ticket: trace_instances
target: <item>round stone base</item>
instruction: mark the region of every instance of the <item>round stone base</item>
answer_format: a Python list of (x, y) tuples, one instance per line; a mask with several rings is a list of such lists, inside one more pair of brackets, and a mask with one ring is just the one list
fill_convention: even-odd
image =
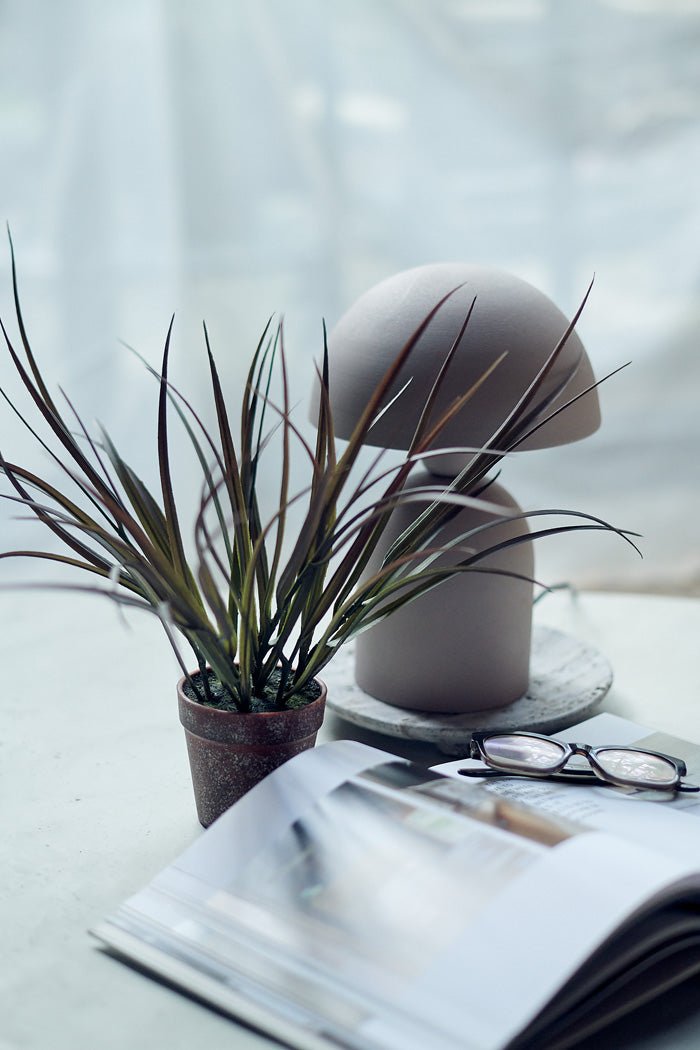
[(606, 658), (595, 648), (559, 631), (536, 625), (533, 632), (529, 688), (522, 697), (502, 707), (460, 714), (438, 714), (408, 710), (382, 702), (362, 691), (354, 682), (354, 652), (352, 644), (341, 648), (330, 664), (324, 668), (322, 676), (328, 690), (327, 707), (348, 722), (381, 734), (431, 744), (447, 755), (458, 756), (465, 754), (472, 731), (527, 730), (552, 734), (591, 715), (608, 691), (613, 679), (612, 669)]

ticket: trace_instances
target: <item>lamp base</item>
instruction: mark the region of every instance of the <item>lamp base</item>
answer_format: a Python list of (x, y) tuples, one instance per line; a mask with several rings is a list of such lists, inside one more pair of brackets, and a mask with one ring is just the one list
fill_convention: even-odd
[(559, 631), (536, 625), (533, 631), (529, 685), (524, 695), (507, 705), (494, 709), (457, 714), (437, 714), (421, 711), (409, 711), (378, 700), (364, 692), (354, 681), (354, 648), (352, 644), (342, 647), (323, 673), (328, 690), (327, 707), (338, 716), (355, 725), (385, 735), (431, 744), (447, 755), (464, 756), (472, 731), (497, 731), (526, 730), (549, 733), (557, 732), (591, 715), (608, 691), (613, 679), (612, 669), (606, 658), (595, 648)]
[[(533, 601), (534, 558), (529, 529), (520, 506), (504, 487), (492, 481), (482, 498), (502, 510), (497, 513), (485, 505), (462, 508), (431, 540), (432, 547), (457, 544), (433, 563), (432, 568), (445, 568), (479, 552), (483, 558), (472, 567), (479, 571), (460, 572), (390, 614), (359, 635), (356, 644), (355, 678), (360, 688), (376, 699), (405, 709), (443, 713), (462, 713), (507, 705), (522, 695), (528, 687)], [(365, 573), (368, 578), (379, 570), (393, 543), (414, 525), (416, 519), (430, 506), (430, 498), (420, 493), (425, 485), (436, 485), (436, 478), (421, 467), (413, 472), (404, 486), (405, 494), (416, 488), (419, 499), (400, 503), (394, 510)], [(447, 487), (450, 479), (442, 477), (437, 483)]]

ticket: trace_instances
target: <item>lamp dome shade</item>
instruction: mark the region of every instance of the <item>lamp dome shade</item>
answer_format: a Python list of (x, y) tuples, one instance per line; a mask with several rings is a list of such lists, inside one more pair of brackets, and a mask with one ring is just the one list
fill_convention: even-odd
[[(373, 391), (398, 354), (439, 300), (457, 288), (436, 313), (414, 348), (387, 397), (387, 405), (410, 378), (410, 383), (370, 430), (366, 443), (385, 448), (408, 449), (428, 394), (475, 298), (474, 309), (434, 407), (436, 421), (456, 397), (470, 388), (505, 350), (508, 354), (442, 432), (435, 447), (480, 446), (487, 444), (531, 383), (568, 328), (569, 321), (547, 296), (526, 282), (506, 272), (470, 264), (439, 263), (403, 271), (370, 288), (343, 315), (328, 337), (330, 394), (336, 435), (348, 439)], [(591, 435), (601, 423), (597, 390), (592, 390), (535, 432), (519, 449), (536, 449), (567, 443)], [(573, 370), (574, 375), (544, 414), (562, 405), (596, 381), (580, 338), (573, 331), (537, 395), (538, 400), (556, 389)]]

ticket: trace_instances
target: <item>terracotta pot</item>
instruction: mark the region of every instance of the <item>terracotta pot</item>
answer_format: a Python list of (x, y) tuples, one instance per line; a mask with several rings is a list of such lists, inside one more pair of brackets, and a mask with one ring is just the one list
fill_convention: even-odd
[(232, 804), (269, 773), (295, 755), (313, 746), (324, 716), (326, 688), (320, 680), (321, 693), (317, 699), (301, 708), (259, 713), (242, 713), (219, 710), (188, 699), (183, 688), (186, 680), (183, 676), (177, 687), (179, 715), (185, 733), (198, 817), (202, 826), (207, 827)]

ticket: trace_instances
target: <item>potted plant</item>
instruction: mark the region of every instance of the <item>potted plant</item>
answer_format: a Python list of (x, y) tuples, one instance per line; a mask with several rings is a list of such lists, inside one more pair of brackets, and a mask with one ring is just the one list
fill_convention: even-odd
[[(317, 375), (320, 391), (314, 448), (293, 422), (282, 327), (269, 322), (252, 357), (240, 407), (239, 437), (235, 431), (205, 327), (204, 336), (215, 423), (208, 429), (188, 400), (170, 384), (168, 374), (172, 321), (166, 338), (158, 380), (156, 455), (160, 479), (159, 495), (148, 490), (105, 431), (91, 436), (71, 402), (64, 413), (50, 392), (30, 345), (20, 305), (14, 254), (10, 240), (13, 288), (19, 341), (17, 348), (2, 325), (7, 351), (37, 413), (54, 436), (54, 453), (81, 494), (76, 498), (23, 465), (0, 456), (0, 467), (11, 487), (5, 497), (29, 509), (63, 548), (0, 552), (0, 558), (44, 558), (88, 575), (90, 583), (66, 582), (66, 587), (103, 595), (123, 607), (149, 611), (159, 619), (182, 669), (178, 698), (180, 717), (186, 731), (199, 818), (205, 826), (276, 765), (313, 743), (324, 714), (325, 688), (317, 677), (338, 648), (366, 628), (458, 572), (473, 571), (498, 545), (470, 549), (468, 533), (450, 546), (463, 554), (456, 564), (440, 565), (432, 538), (451, 512), (468, 505), (491, 509), (495, 526), (513, 514), (485, 501), (480, 487), (495, 462), (539, 424), (546, 405), (540, 389), (575, 323), (577, 316), (507, 424), (502, 452), (481, 451), (454, 482), (404, 494), (402, 487), (414, 464), (423, 457), (443, 427), (498, 366), (498, 360), (436, 420), (432, 409), (458, 341), (451, 349), (427, 401), (409, 450), (397, 465), (385, 467), (380, 453), (368, 469), (357, 462), (364, 439), (385, 405), (387, 391), (421, 335), (449, 296), (435, 304), (380, 381), (345, 448), (337, 450), (329, 399), (327, 347)], [(191, 534), (194, 555), (188, 557), (172, 479), (169, 428), (173, 413), (185, 429), (201, 467), (202, 491)], [(430, 497), (430, 509), (394, 543), (378, 571), (364, 571), (393, 510), (402, 500)], [(261, 462), (277, 443), (280, 485), (276, 511), (263, 522), (257, 493)], [(292, 493), (290, 463), (297, 451), (308, 464), (308, 485)], [(593, 516), (572, 512), (580, 520), (562, 529), (605, 528), (627, 535)], [(269, 392), (275, 367), (281, 376), (281, 404), (274, 404)], [(302, 506), (300, 525), (289, 534), (292, 512)], [(38, 437), (25, 413), (11, 404), (21, 421)], [(507, 542), (527, 542), (550, 530), (541, 530)]]

